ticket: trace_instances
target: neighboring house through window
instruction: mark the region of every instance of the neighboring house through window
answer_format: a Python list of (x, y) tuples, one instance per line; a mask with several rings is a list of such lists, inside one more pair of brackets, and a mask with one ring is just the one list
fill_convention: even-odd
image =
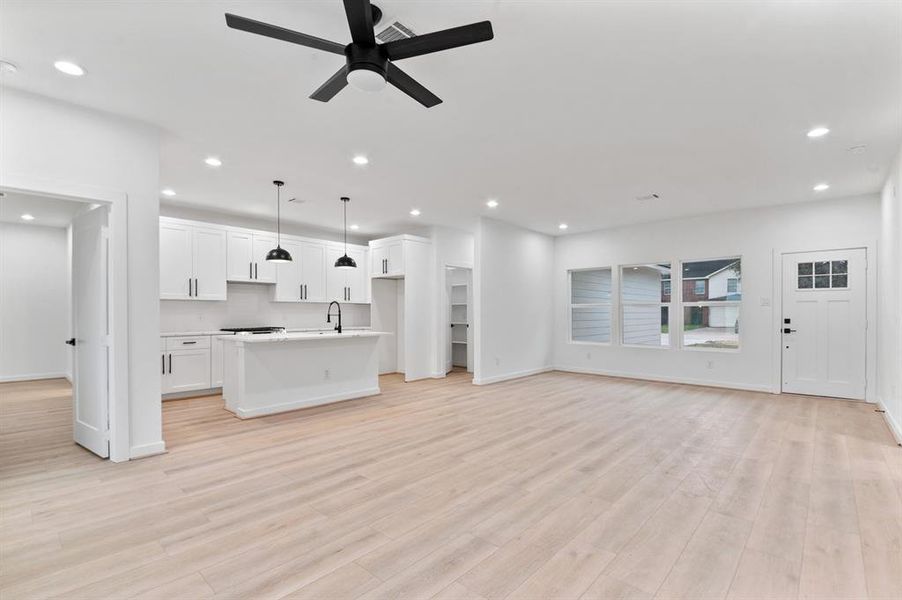
[(682, 269), (684, 280), (691, 279), (691, 285), (683, 285), (683, 346), (689, 348), (722, 349), (739, 349), (739, 317), (741, 297), (741, 262), (739, 258), (683, 262)]

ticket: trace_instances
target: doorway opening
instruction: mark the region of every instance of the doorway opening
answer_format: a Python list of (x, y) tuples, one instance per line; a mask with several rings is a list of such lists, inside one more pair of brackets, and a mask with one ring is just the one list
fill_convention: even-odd
[[(79, 445), (103, 458), (110, 457), (110, 421), (111, 395), (115, 390), (113, 294), (111, 239), (111, 206), (107, 203), (4, 189), (0, 201), (0, 276), (4, 282), (0, 294), (0, 322), (4, 333), (0, 342), (0, 381), (17, 382), (18, 388), (51, 389), (58, 398), (61, 387), (71, 389), (71, 437)], [(48, 388), (45, 382), (53, 380), (58, 384)]]
[(445, 344), (445, 372), (459, 371), (472, 374), (473, 368), (473, 338), (472, 329), (470, 325), (472, 317), (472, 268), (445, 267), (445, 287), (446, 321), (444, 329), (446, 333)]

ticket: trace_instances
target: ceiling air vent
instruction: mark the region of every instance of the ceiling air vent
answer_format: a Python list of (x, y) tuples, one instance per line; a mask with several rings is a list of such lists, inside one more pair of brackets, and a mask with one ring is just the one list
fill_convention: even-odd
[(416, 34), (406, 26), (398, 21), (390, 21), (392, 23), (377, 33), (376, 36), (377, 40), (382, 43), (387, 43), (392, 41), (414, 37)]

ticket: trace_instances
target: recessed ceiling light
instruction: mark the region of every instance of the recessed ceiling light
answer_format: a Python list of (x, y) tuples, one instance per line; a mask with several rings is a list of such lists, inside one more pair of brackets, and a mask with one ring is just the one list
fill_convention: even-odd
[(350, 225), (350, 229), (353, 230), (359, 230), (359, 225), (355, 224), (351, 224), (353, 225)]
[(214, 167), (219, 167), (222, 165), (222, 161), (219, 158), (211, 156), (206, 158), (204, 162), (209, 166)]
[(559, 227), (560, 230), (566, 230), (568, 227), (569, 226), (565, 223), (560, 223), (558, 227)]
[(818, 192), (827, 190), (830, 186), (826, 183), (821, 183), (814, 186), (813, 190)]
[(54, 63), (54, 67), (59, 71), (67, 75), (79, 77), (85, 75), (85, 70), (81, 66), (69, 61), (59, 60)]
[(368, 164), (369, 161), (367, 157), (363, 155), (357, 155), (355, 156), (352, 159), (355, 165), (364, 165)]
[(13, 63), (6, 61), (0, 60), (0, 72), (15, 74), (18, 70), (18, 66)]
[(413, 216), (419, 216), (421, 213), (419, 209), (412, 209), (409, 214)]
[(486, 205), (490, 208), (495, 208), (499, 205), (498, 201), (494, 199), (491, 199), (486, 202)]
[(171, 197), (176, 196), (176, 192), (172, 189), (170, 188), (166, 188), (161, 191), (161, 193), (166, 196)]
[(828, 128), (820, 126), (822, 127), (816, 127), (807, 132), (807, 137), (812, 138), (819, 138), (824, 136), (830, 132)]
[(27, 213), (21, 215), (21, 219), (27, 221), (31, 221), (35, 219), (36, 218), (32, 215)]

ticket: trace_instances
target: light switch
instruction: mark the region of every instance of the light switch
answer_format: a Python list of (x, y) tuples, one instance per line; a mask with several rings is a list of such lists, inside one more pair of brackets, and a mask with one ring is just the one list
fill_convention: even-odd
[(760, 306), (763, 307), (770, 307), (771, 305), (771, 299), (768, 297), (760, 297)]

